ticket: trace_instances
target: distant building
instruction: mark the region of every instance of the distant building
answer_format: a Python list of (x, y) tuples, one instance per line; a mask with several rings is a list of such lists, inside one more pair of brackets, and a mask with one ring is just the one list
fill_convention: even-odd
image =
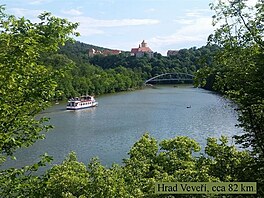
[(145, 54), (150, 58), (154, 57), (153, 56), (153, 51), (148, 47), (146, 42), (143, 40), (141, 44), (138, 48), (132, 48), (131, 51), (131, 56), (139, 57), (143, 57)]
[(95, 55), (99, 53), (99, 51), (92, 48), (93, 49), (88, 49), (88, 55), (89, 57), (93, 57)]
[(112, 55), (117, 55), (121, 53), (121, 50), (96, 50), (92, 48), (93, 49), (89, 49), (88, 52), (88, 56), (91, 57), (92, 57), (96, 55), (101, 55), (105, 56)]
[(117, 55), (121, 53), (121, 51), (119, 50), (104, 50), (103, 49), (102, 54), (106, 56), (111, 55)]
[(168, 50), (167, 52), (167, 56), (173, 56), (177, 55), (179, 51), (177, 50)]

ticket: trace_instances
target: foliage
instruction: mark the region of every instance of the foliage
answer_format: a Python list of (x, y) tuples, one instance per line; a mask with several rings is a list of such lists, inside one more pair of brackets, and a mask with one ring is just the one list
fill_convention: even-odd
[(85, 193), (89, 183), (88, 183), (87, 179), (89, 176), (89, 174), (87, 170), (85, 165), (83, 163), (77, 162), (77, 158), (75, 154), (71, 153), (69, 155), (61, 165), (55, 165), (52, 169), (48, 170), (47, 176), (44, 176), (43, 180), (45, 181), (45, 185), (41, 187), (46, 190), (42, 190), (43, 194), (42, 196), (55, 197), (59, 197), (70, 192), (72, 193), (75, 192), (73, 195), (77, 196), (77, 197)]
[(105, 69), (114, 68), (121, 65), (127, 68), (133, 68), (131, 69), (140, 68), (141, 71), (146, 73), (146, 78), (152, 77), (162, 73), (175, 72), (180, 72), (192, 74), (194, 72), (205, 64), (210, 64), (211, 60), (209, 57), (213, 53), (218, 50), (218, 46), (206, 46), (198, 49), (194, 47), (189, 49), (181, 49), (176, 55), (168, 57), (155, 53), (153, 58), (150, 59), (146, 57), (136, 58), (132, 56), (128, 56), (124, 54), (108, 56), (103, 56), (97, 55), (91, 58), (90, 57), (90, 62), (95, 65), (97, 65)]
[(0, 191), (0, 197), (4, 197), (8, 198), (15, 197), (40, 197), (42, 192), (43, 192), (43, 179), (36, 175), (36, 171), (40, 170), (39, 169), (52, 161), (52, 157), (51, 157), (46, 154), (45, 153), (42, 157), (41, 155), (41, 160), (37, 163), (23, 167), (19, 169), (11, 168), (4, 170), (3, 169), (0, 173), (0, 184), (1, 182)]
[(255, 161), (248, 165), (248, 168), (254, 168), (256, 173), (261, 173), (254, 176), (259, 185), (263, 195), (264, 183), (264, 165), (264, 98), (264, 80), (264, 40), (263, 42), (264, 28), (263, 20), (264, 6), (263, 1), (259, 0), (254, 7), (249, 7), (246, 0), (240, 0), (238, 1), (229, 1), (227, 4), (221, 1), (211, 5), (212, 9), (217, 13), (213, 18), (215, 24), (219, 24), (219, 28), (217, 28), (214, 34), (209, 37), (209, 42), (219, 45), (221, 49), (214, 59), (214, 63), (212, 67), (203, 68), (197, 72), (197, 82), (202, 84), (207, 80), (215, 90), (223, 93), (235, 101), (238, 107), (240, 125), (244, 130), (244, 134), (236, 136), (237, 143), (251, 150), (251, 154), (255, 157)]
[[(88, 91), (97, 94), (126, 90), (138, 86), (143, 78), (163, 72), (172, 71), (192, 72), (201, 66), (188, 63), (198, 60), (186, 50), (180, 51), (178, 56), (167, 58), (157, 55), (154, 59), (127, 57), (109, 57), (100, 61), (110, 60), (120, 58), (120, 64), (104, 68), (85, 62), (81, 59), (77, 62), (67, 55), (53, 53), (69, 39), (69, 35), (73, 34), (78, 25), (52, 16), (48, 13), (44, 13), (39, 16), (41, 23), (33, 23), (25, 19), (6, 15), (2, 6), (0, 12), (0, 49), (0, 144), (1, 150), (0, 159), (2, 163), (6, 156), (12, 156), (16, 149), (29, 146), (42, 136), (41, 131), (48, 130), (49, 126), (44, 125), (47, 119), (37, 119), (36, 115), (48, 106), (50, 99), (62, 97), (61, 93), (64, 92), (64, 96), (70, 96), (83, 93)], [(253, 139), (258, 136), (250, 136), (248, 143), (253, 146), (253, 150), (257, 154), (253, 157), (246, 151), (239, 151), (233, 146), (228, 145), (226, 138), (222, 137), (219, 144), (216, 139), (209, 138), (203, 155), (199, 156), (200, 147), (197, 142), (187, 137), (177, 137), (159, 142), (148, 134), (144, 134), (140, 140), (134, 144), (129, 153), (129, 157), (125, 159), (123, 165), (113, 165), (109, 168), (103, 166), (98, 159), (92, 159), (87, 166), (77, 160), (77, 156), (73, 152), (60, 164), (52, 167), (43, 174), (35, 173), (38, 169), (51, 161), (51, 157), (44, 155), (38, 163), (18, 169), (12, 168), (0, 171), (0, 197), (131, 197), (163, 197), (154, 194), (154, 182), (159, 181), (253, 181), (257, 178), (258, 182), (262, 182), (261, 175), (256, 174), (256, 170), (261, 173), (261, 147), (259, 139)], [(251, 33), (254, 39), (253, 45), (226, 49), (220, 53), (220, 60), (225, 60), (223, 70), (215, 74), (218, 87), (227, 92), (238, 101), (240, 108), (247, 112), (243, 105), (248, 104), (256, 117), (251, 124), (252, 117), (241, 117), (242, 124), (249, 133), (256, 132), (259, 119), (263, 118), (257, 98), (262, 102), (262, 98), (259, 94), (260, 89), (257, 85), (262, 85), (259, 80), (263, 73), (262, 54), (260, 42), (262, 38)], [(239, 90), (239, 86), (228, 82), (233, 78), (227, 74), (231, 71), (236, 71), (241, 78), (235, 78), (236, 83), (246, 82), (246, 86)], [(237, 62), (250, 65), (247, 75), (237, 69)], [(182, 54), (187, 58), (186, 66), (173, 66), (184, 62)], [(228, 58), (228, 53), (232, 53), (232, 49), (236, 49), (239, 54), (232, 54), (234, 58)], [(253, 93), (250, 92), (251, 85), (257, 86)], [(251, 76), (259, 76), (255, 82)], [(197, 195), (196, 197), (207, 197), (204, 195)], [(243, 97), (235, 97), (244, 93)], [(261, 190), (258, 195), (264, 195)], [(194, 197), (187, 194), (185, 197)], [(245, 59), (247, 52), (249, 58)], [(229, 66), (234, 63), (234, 68)], [(214, 67), (211, 71), (217, 71)], [(249, 104), (245, 103), (251, 99)], [(195, 53), (197, 49), (192, 49)]]
[(35, 115), (45, 109), (48, 105), (50, 99), (55, 95), (55, 89), (57, 85), (54, 79), (54, 72), (42, 64), (38, 62), (41, 53), (50, 52), (56, 50), (69, 39), (69, 34), (75, 34), (73, 31), (78, 25), (68, 22), (67, 20), (54, 17), (49, 13), (44, 13), (39, 16), (40, 23), (33, 23), (23, 17), (18, 19), (13, 16), (5, 15), (3, 7), (0, 7), (0, 97), (0, 149), (1, 151), (0, 156), (5, 156), (12, 155), (17, 148), (23, 147), (27, 147), (32, 144), (38, 139), (43, 138), (41, 131), (47, 131), (50, 127), (43, 123), (48, 120), (44, 118), (36, 120)]
[[(58, 87), (62, 94), (55, 99), (63, 99), (87, 93), (99, 95), (100, 94), (131, 90), (141, 87), (146, 79), (162, 73), (175, 72), (193, 73), (200, 68), (211, 63), (210, 55), (218, 51), (218, 46), (206, 46), (198, 49), (194, 48), (180, 50), (177, 55), (169, 57), (164, 57), (157, 53), (155, 53), (153, 58), (149, 59), (148, 57), (137, 58), (129, 55), (129, 53), (124, 52), (118, 55), (111, 55), (105, 56), (101, 55), (97, 55), (93, 57), (88, 57), (88, 50), (92, 48), (98, 49), (102, 49), (102, 48), (78, 42), (72, 43), (66, 43), (66, 45), (61, 47), (58, 55), (50, 54), (44, 54), (41, 58), (46, 65), (50, 65), (56, 72), (58, 69), (58, 65), (60, 65), (59, 74), (63, 73), (63, 75), (57, 77)], [(73, 63), (68, 63), (70, 59)]]
[(102, 69), (101, 67), (92, 65), (87, 62), (76, 62), (69, 58), (64, 54), (42, 54), (42, 59), (43, 63), (56, 73), (55, 79), (58, 84), (57, 91), (60, 91), (61, 95), (56, 95), (55, 98), (60, 100), (84, 94), (94, 94), (98, 95), (106, 93), (111, 93), (130, 90), (141, 87), (143, 83), (142, 79), (142, 75), (140, 71), (134, 70), (120, 66), (110, 69)]
[[(204, 155), (198, 156), (193, 152), (200, 152), (200, 145), (195, 141), (187, 137), (177, 137), (168, 140), (164, 140), (159, 143), (152, 137), (146, 133), (133, 146), (129, 152), (129, 158), (125, 159), (122, 166), (114, 164), (109, 168), (104, 167), (95, 157), (87, 166), (77, 160), (76, 154), (72, 153), (60, 164), (54, 166), (43, 175), (39, 176), (25, 176), (26, 170), (31, 170), (32, 166), (26, 169), (13, 171), (11, 175), (6, 171), (6, 175), (9, 179), (5, 180), (0, 190), (1, 195), (5, 197), (96, 197), (161, 197), (154, 194), (154, 186), (155, 182), (165, 181), (170, 182), (178, 182), (182, 181), (186, 182), (205, 181), (252, 181), (251, 175), (249, 171), (244, 172), (247, 163), (249, 163), (253, 160), (247, 151), (239, 151), (233, 146), (229, 146), (226, 138), (222, 137), (219, 144), (213, 137), (208, 139)], [(205, 195), (192, 195), (191, 197), (205, 197)], [(185, 197), (190, 197), (190, 195), (186, 195)]]
[[(4, 8), (0, 5), (0, 124), (0, 165), (4, 162), (7, 156), (12, 156), (18, 148), (31, 146), (38, 139), (45, 138), (43, 133), (49, 130), (50, 126), (46, 124), (47, 118), (36, 118), (36, 115), (42, 111), (49, 105), (49, 101), (54, 97), (57, 84), (55, 80), (56, 73), (52, 70), (44, 65), (40, 60), (41, 54), (58, 50), (59, 46), (63, 44), (70, 39), (69, 35), (78, 35), (74, 31), (78, 24), (71, 23), (64, 19), (55, 18), (49, 13), (44, 13), (39, 16), (40, 22), (35, 24), (24, 18), (17, 18), (4, 13)], [(0, 186), (1, 197), (17, 197), (21, 194), (25, 197), (38, 191), (40, 179), (36, 176), (31, 176), (32, 172), (36, 171), (39, 167), (44, 165), (52, 159), (48, 156), (44, 156), (39, 163), (19, 169), (11, 168), (0, 172), (0, 178), (1, 188)]]
[(65, 45), (61, 46), (58, 52), (60, 54), (61, 54), (65, 55), (76, 63), (78, 64), (81, 63), (88, 63), (89, 61), (88, 50), (90, 49), (101, 50), (105, 50), (106, 48), (95, 46), (77, 41), (75, 42), (66, 42)]

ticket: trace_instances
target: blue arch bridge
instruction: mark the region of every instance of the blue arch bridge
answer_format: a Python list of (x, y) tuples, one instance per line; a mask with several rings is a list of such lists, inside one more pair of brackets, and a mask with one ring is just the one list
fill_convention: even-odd
[(184, 73), (164, 73), (151, 78), (145, 81), (145, 84), (159, 84), (167, 83), (165, 84), (172, 83), (193, 83), (194, 77), (195, 76), (190, 74)]

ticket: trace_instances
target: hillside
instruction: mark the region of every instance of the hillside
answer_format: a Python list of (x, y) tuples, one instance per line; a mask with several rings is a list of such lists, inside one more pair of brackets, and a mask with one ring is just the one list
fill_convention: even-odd
[(113, 50), (111, 49), (105, 48), (76, 41), (75, 43), (67, 42), (65, 46), (61, 47), (58, 53), (65, 55), (70, 59), (74, 61), (77, 65), (83, 63), (89, 63), (100, 67), (104, 69), (117, 68), (115, 67), (122, 66), (128, 68), (141, 68), (145, 71), (143, 67), (150, 66), (151, 68), (149, 72), (151, 76), (166, 72), (177, 72), (192, 73), (205, 65), (210, 65), (212, 61), (212, 55), (219, 49), (216, 45), (208, 46), (203, 46), (200, 48), (193, 47), (189, 49), (180, 49), (176, 55), (168, 57), (162, 55), (158, 53), (154, 53), (154, 57), (150, 59), (145, 57), (139, 58), (131, 57), (129, 52), (116, 55), (111, 55), (105, 56), (97, 55), (93, 57), (88, 56), (88, 49), (103, 50)]
[(75, 43), (69, 42), (66, 43), (66, 45), (61, 47), (59, 51), (60, 54), (64, 54), (65, 55), (72, 60), (76, 62), (87, 62), (88, 60), (88, 51), (89, 49), (102, 50), (107, 50), (107, 48), (97, 46), (80, 42), (81, 41), (76, 41)]
[(184, 73), (193, 74), (202, 67), (211, 65), (213, 54), (217, 52), (219, 49), (216, 45), (204, 46), (200, 48), (181, 49), (175, 56), (163, 56), (158, 53), (154, 53), (154, 57), (150, 58), (146, 56), (138, 58), (125, 53), (123, 53), (116, 55), (110, 55), (106, 56), (102, 55), (96, 55), (92, 57), (88, 57), (88, 50), (92, 48), (96, 50), (105, 50), (106, 48), (96, 46), (83, 43), (78, 41), (74, 43), (68, 43), (60, 49), (59, 54), (53, 54), (45, 55), (43, 61), (46, 65), (50, 65), (55, 70), (62, 75), (57, 77), (58, 87), (57, 87), (63, 94), (55, 99), (69, 98), (73, 96), (77, 96), (85, 93), (89, 93), (97, 95), (129, 90), (141, 87), (145, 80), (163, 73)]

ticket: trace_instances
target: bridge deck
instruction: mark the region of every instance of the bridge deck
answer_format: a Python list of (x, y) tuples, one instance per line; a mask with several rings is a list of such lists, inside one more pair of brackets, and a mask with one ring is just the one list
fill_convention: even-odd
[(154, 82), (167, 81), (193, 81), (194, 75), (189, 74), (185, 73), (163, 73), (165, 74), (161, 74), (151, 78), (145, 81), (145, 85), (146, 84), (150, 82)]

